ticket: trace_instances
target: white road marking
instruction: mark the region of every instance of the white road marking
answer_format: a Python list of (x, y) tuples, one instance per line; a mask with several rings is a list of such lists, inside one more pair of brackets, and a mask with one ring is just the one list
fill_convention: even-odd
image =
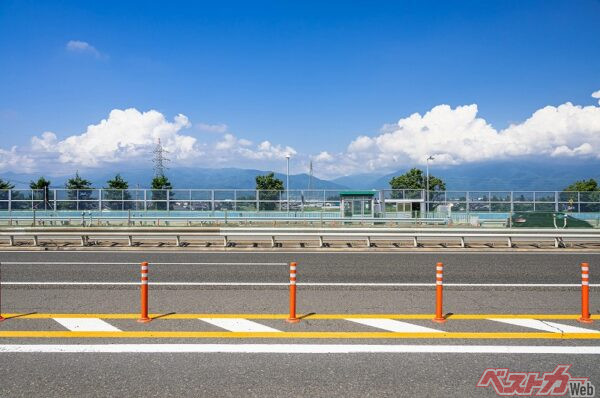
[(495, 345), (383, 345), (319, 344), (102, 344), (92, 345), (82, 344), (60, 345), (41, 345), (28, 344), (24, 345), (0, 345), (0, 353), (228, 353), (317, 354), (377, 353), (447, 353), (492, 354), (551, 354), (600, 355), (600, 346), (543, 346)]
[(71, 331), (88, 331), (92, 332), (99, 331), (121, 331), (121, 330), (102, 320), (98, 318), (52, 318), (57, 322), (63, 326)]
[(442, 332), (442, 331), (417, 325), (405, 322), (390, 319), (366, 318), (348, 318), (345, 320), (369, 326), (393, 332), (412, 333), (423, 333)]
[[(159, 286), (288, 286), (290, 282), (156, 282), (150, 281), (149, 284)], [(430, 287), (435, 286), (435, 283), (374, 283), (326, 282), (320, 283), (302, 282), (298, 282), (297, 286), (329, 286), (334, 287), (338, 286), (359, 287)], [(533, 283), (529, 284), (523, 283), (509, 283), (505, 284), (499, 283), (444, 283), (444, 287), (522, 287), (526, 288), (535, 287), (548, 287), (552, 288), (573, 287), (580, 287), (580, 283), (574, 284), (553, 284)], [(135, 285), (139, 285), (139, 282), (100, 282), (54, 281), (56, 282), (36, 281), (29, 282), (23, 281), (18, 281), (4, 282), (3, 280), (2, 285), (55, 285), (92, 286), (113, 285), (118, 286)], [(589, 287), (600, 287), (600, 284), (590, 284)]]
[[(255, 263), (241, 262), (236, 263), (232, 262), (150, 262), (150, 266), (163, 265), (200, 265), (233, 266), (240, 265), (238, 266), (270, 265), (287, 266), (290, 264), (282, 262), (276, 263), (268, 262), (270, 263), (262, 262)], [(87, 265), (85, 266), (94, 265), (116, 265), (139, 266), (139, 263), (135, 262), (96, 262), (90, 261), (88, 262), (2, 262), (2, 265)]]
[(256, 322), (241, 318), (199, 318), (200, 320), (211, 324), (227, 330), (233, 332), (280, 332), (282, 331), (261, 324)]
[(600, 333), (600, 331), (552, 322), (533, 319), (502, 318), (489, 318), (489, 320), (529, 328), (536, 329), (548, 332), (561, 333)]

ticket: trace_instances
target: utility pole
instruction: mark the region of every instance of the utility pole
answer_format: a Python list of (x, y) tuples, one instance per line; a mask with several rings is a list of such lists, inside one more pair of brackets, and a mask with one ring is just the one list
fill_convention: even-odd
[(313, 169), (313, 164), (311, 159), (309, 165), (309, 173), (308, 190), (310, 191), (312, 188)]
[(290, 153), (286, 154), (287, 164), (286, 183), (286, 194), (287, 210), (288, 214), (290, 211), (289, 192), (290, 185), (289, 184), (289, 170), (290, 154), (288, 154)]
[(429, 160), (433, 161), (435, 159), (433, 156), (429, 156), (426, 160), (426, 187), (425, 214), (426, 218), (428, 217), (429, 207)]

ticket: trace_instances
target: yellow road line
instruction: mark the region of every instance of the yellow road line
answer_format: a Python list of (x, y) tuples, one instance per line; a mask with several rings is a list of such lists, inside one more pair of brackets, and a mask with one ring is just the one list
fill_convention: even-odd
[(524, 332), (459, 332), (425, 333), (375, 332), (212, 332), (190, 331), (125, 331), (115, 332), (111, 331), (97, 332), (51, 331), (0, 331), (0, 338), (209, 338), (216, 339), (220, 338), (227, 339), (237, 338), (276, 339), (554, 339), (579, 339), (600, 340), (600, 333), (572, 333)]
[[(71, 318), (127, 319), (137, 319), (141, 315), (132, 313), (44, 313), (21, 314), (15, 313), (11, 313), (2, 315), (7, 318), (30, 319)], [(581, 316), (578, 314), (451, 314), (446, 318), (450, 320), (481, 320), (491, 318), (521, 318), (545, 320), (551, 319), (560, 320), (575, 320)], [(185, 319), (208, 318), (234, 318), (257, 319), (287, 319), (289, 314), (216, 314), (212, 313), (162, 314), (150, 314), (150, 318), (165, 319)], [(371, 318), (428, 320), (433, 318), (435, 314), (308, 314), (303, 316), (303, 319), (324, 320), (330, 320), (352, 318)], [(592, 319), (600, 320), (600, 314), (591, 315)]]

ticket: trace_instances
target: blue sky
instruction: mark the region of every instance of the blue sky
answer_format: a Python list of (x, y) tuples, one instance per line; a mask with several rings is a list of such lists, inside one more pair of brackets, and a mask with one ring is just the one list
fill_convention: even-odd
[[(448, 165), (541, 153), (551, 161), (555, 156), (594, 156), (600, 149), (600, 107), (591, 94), (600, 88), (600, 2), (592, 0), (556, 1), (388, 1), (216, 2), (184, 1), (1, 1), (0, 8), (0, 172), (44, 169), (44, 161), (60, 164), (63, 170), (86, 167), (122, 168), (140, 158), (156, 137), (162, 137), (177, 164), (220, 167), (231, 166), (283, 169), (282, 156), (289, 152), (294, 154), (296, 171), (302, 171), (311, 157), (318, 166), (317, 173), (327, 177), (422, 163), (423, 153), (437, 153), (440, 162)], [(541, 115), (527, 126), (526, 120), (546, 106), (554, 106), (558, 115)], [(508, 148), (500, 152), (483, 145), (487, 141)], [(106, 144), (95, 159), (92, 153), (80, 154)], [(482, 140), (465, 153), (458, 147)], [(409, 122), (415, 112), (424, 120)], [(554, 131), (554, 125), (576, 126)], [(448, 140), (460, 143), (449, 149)], [(543, 139), (546, 145), (534, 148)]]

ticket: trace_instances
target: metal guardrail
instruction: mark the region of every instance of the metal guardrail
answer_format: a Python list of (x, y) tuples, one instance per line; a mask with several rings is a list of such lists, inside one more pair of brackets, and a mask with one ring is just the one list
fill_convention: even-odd
[(113, 221), (121, 221), (129, 226), (142, 225), (148, 222), (158, 226), (173, 223), (184, 223), (189, 226), (195, 223), (213, 224), (218, 223), (226, 224), (231, 223), (255, 224), (260, 223), (317, 223), (322, 224), (331, 223), (368, 225), (377, 224), (410, 224), (414, 225), (425, 224), (436, 224), (440, 225), (449, 223), (449, 218), (406, 218), (398, 217), (376, 218), (362, 218), (298, 217), (248, 217), (226, 216), (202, 217), (166, 216), (155, 216), (143, 217), (133, 216), (128, 217), (110, 216), (93, 217), (73, 216), (16, 216), (0, 220), (7, 221), (9, 225), (21, 222), (29, 223), (33, 226), (59, 225), (67, 223), (75, 225), (94, 227), (100, 227)]
[(270, 239), (272, 246), (276, 247), (278, 238), (293, 238), (318, 240), (320, 248), (326, 245), (325, 240), (351, 240), (364, 239), (368, 247), (372, 246), (374, 240), (411, 240), (414, 247), (419, 247), (419, 240), (427, 239), (450, 240), (459, 240), (462, 248), (467, 246), (467, 239), (505, 239), (509, 247), (513, 247), (514, 239), (552, 240), (555, 247), (563, 247), (565, 240), (580, 240), (600, 242), (600, 231), (592, 231), (584, 229), (477, 229), (446, 229), (436, 228), (426, 229), (404, 228), (261, 228), (257, 227), (247, 228), (218, 228), (55, 228), (51, 229), (31, 228), (14, 228), (0, 230), (0, 236), (8, 239), (11, 246), (15, 244), (15, 238), (32, 238), (35, 246), (39, 246), (41, 238), (80, 238), (82, 247), (90, 244), (90, 238), (99, 237), (115, 239), (127, 239), (130, 246), (134, 245), (135, 238), (165, 238), (174, 239), (177, 246), (181, 246), (182, 238), (221, 239), (224, 247), (229, 246), (233, 239), (242, 238), (256, 240)]

